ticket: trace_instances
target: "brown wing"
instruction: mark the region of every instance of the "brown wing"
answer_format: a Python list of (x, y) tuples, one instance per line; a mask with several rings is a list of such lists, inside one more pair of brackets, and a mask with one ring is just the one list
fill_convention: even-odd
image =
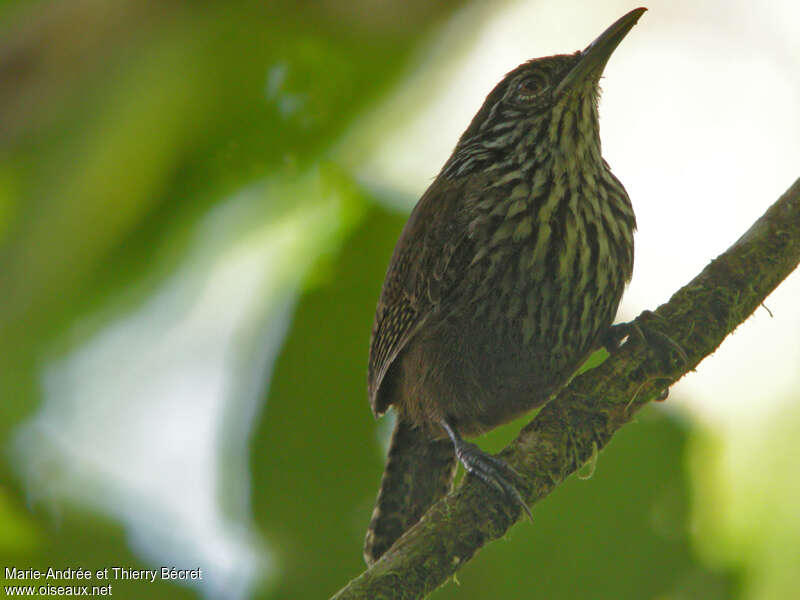
[(438, 178), (426, 192), (415, 207), (399, 238), (390, 262), (378, 304), (371, 339), (368, 376), (368, 390), (371, 407), (376, 416), (384, 413), (389, 403), (382, 401), (380, 391), (385, 375), (398, 355), (429, 318), (437, 311), (442, 299), (447, 295), (458, 277), (448, 267), (454, 255), (462, 253), (470, 242), (464, 224), (457, 218), (462, 186)]

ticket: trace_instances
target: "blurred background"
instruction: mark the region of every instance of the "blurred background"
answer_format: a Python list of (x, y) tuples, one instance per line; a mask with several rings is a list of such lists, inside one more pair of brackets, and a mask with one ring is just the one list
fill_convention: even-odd
[[(579, 50), (634, 4), (619, 1), (537, 0), (476, 1), (367, 0), (182, 2), (175, 0), (0, 1), (0, 567), (32, 568), (203, 568), (203, 581), (190, 583), (111, 581), (115, 598), (327, 598), (363, 569), (361, 545), (381, 475), (390, 421), (374, 422), (365, 399), (366, 359), (373, 311), (390, 253), (410, 208), (435, 175), (488, 91), (506, 72), (527, 58)], [(534, 508), (535, 522), (517, 525), (503, 541), (486, 548), (434, 598), (787, 599), (800, 587), (800, 444), (795, 433), (800, 427), (800, 276), (795, 272), (715, 354), (673, 388), (669, 401), (646, 410), (603, 451), (591, 479), (572, 478)], [(739, 236), (800, 174), (800, 9), (795, 1), (655, 0), (606, 68), (600, 113), (605, 157), (630, 193), (639, 221), (636, 271), (618, 317), (624, 320), (661, 303)], [(490, 451), (504, 446), (521, 423), (480, 439)]]

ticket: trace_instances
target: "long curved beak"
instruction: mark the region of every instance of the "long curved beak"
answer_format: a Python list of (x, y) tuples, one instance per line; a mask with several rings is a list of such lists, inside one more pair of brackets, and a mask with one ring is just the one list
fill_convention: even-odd
[(642, 7), (633, 10), (623, 16), (606, 29), (603, 33), (581, 52), (581, 57), (577, 64), (569, 71), (556, 88), (555, 93), (558, 96), (581, 82), (585, 81), (588, 76), (598, 79), (603, 71), (608, 60), (621, 41), (628, 33), (647, 9)]

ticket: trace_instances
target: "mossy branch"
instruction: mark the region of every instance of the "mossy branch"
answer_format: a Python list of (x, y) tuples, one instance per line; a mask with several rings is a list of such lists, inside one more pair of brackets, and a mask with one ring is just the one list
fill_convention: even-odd
[[(720, 345), (724, 338), (743, 322), (800, 263), (800, 182), (799, 178), (736, 243), (655, 311), (659, 318), (649, 315), (642, 318), (649, 327), (665, 333), (685, 350), (689, 362), (672, 365), (634, 338), (600, 366), (580, 376), (552, 400), (500, 455), (526, 479), (519, 491), (532, 506), (590, 459), (641, 407), (694, 368)], [(521, 517), (519, 508), (486, 491), (485, 485), (468, 476), (462, 486), (440, 501), (376, 563), (333, 596), (335, 600), (356, 599), (420, 599), (441, 585), (474, 555), (486, 543), (500, 537)]]

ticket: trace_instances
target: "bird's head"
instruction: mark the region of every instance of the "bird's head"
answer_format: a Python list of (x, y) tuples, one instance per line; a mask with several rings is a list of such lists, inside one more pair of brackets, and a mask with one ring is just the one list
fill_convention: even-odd
[[(487, 97), (482, 107), (460, 139), (453, 155), (443, 171), (447, 176), (456, 176), (470, 173), (485, 164), (503, 164), (503, 154), (509, 154), (508, 159), (519, 162), (538, 147), (556, 153), (560, 149), (566, 153), (595, 145), (599, 158), (599, 138), (597, 114), (597, 102), (599, 94), (599, 79), (612, 53), (646, 10), (638, 7), (617, 20), (586, 48), (573, 54), (544, 57), (527, 61), (508, 73)], [(527, 149), (523, 152), (512, 153), (518, 149)]]

